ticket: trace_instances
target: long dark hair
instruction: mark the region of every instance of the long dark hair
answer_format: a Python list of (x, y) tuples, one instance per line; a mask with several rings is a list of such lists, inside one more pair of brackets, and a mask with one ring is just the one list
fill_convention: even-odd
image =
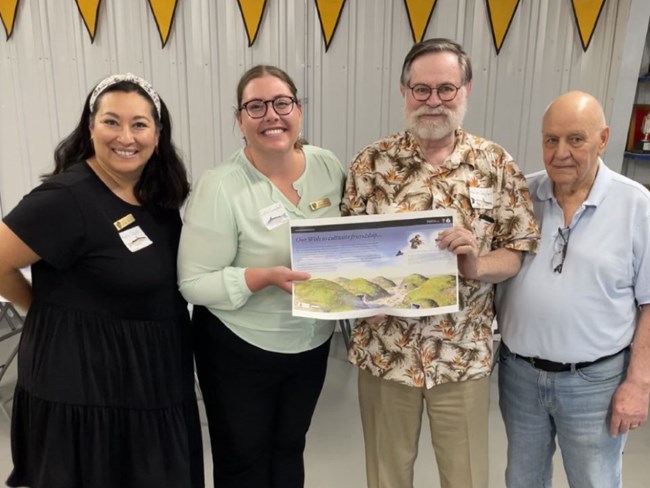
[(138, 93), (148, 101), (159, 135), (158, 147), (147, 163), (134, 190), (137, 200), (144, 206), (178, 209), (189, 194), (190, 186), (185, 167), (172, 141), (172, 128), (170, 115), (164, 101), (160, 99), (161, 110), (160, 118), (149, 95), (136, 83), (124, 80), (109, 86), (98, 96), (91, 111), (89, 102), (93, 91), (86, 97), (79, 123), (73, 131), (57, 145), (54, 153), (55, 169), (49, 176), (59, 173), (94, 156), (95, 152), (91, 140), (90, 127), (94, 122), (97, 110), (104, 95), (110, 92)]

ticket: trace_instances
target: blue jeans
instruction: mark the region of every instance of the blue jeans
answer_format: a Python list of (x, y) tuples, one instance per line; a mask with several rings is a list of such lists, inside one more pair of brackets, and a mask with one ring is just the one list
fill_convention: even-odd
[(536, 369), (528, 362), (516, 356), (502, 345), (499, 355), (499, 402), (508, 440), (506, 478), (507, 488), (550, 488), (552, 481), (552, 458), (556, 447), (555, 440), (556, 434), (569, 484), (572, 488), (620, 488), (622, 484), (621, 477), (622, 455), (626, 435), (611, 437), (609, 433), (610, 407), (612, 396), (619, 385), (624, 380), (630, 354), (628, 350), (611, 358), (579, 370), (555, 373), (546, 372)]

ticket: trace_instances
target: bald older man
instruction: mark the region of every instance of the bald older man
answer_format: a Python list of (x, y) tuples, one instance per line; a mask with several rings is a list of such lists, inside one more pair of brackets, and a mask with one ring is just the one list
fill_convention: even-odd
[(543, 156), (546, 170), (529, 176), (528, 184), (542, 236), (538, 253), (525, 255), (520, 273), (498, 287), (497, 313), (503, 341), (499, 357), (500, 406), (508, 438), (507, 487), (512, 488), (551, 487), (553, 454), (557, 437), (569, 483), (572, 488), (620, 488), (622, 452), (627, 432), (646, 423), (650, 390), (650, 193), (641, 185), (610, 170), (601, 159), (610, 135), (601, 105), (592, 95), (573, 91), (557, 98), (546, 110), (543, 120)]

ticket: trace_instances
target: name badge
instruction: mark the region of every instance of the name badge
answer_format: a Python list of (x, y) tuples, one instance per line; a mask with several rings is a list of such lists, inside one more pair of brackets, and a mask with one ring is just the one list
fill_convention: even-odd
[(263, 208), (260, 212), (260, 217), (264, 226), (269, 230), (273, 229), (290, 221), (290, 218), (284, 206), (279, 202), (278, 202), (270, 206)]
[(477, 209), (493, 209), (493, 188), (483, 188), (469, 187), (469, 197), (472, 208)]
[(123, 231), (119, 233), (119, 235), (126, 247), (132, 252), (136, 252), (146, 247), (147, 247), (153, 243), (138, 225), (134, 227)]
[(329, 198), (325, 198), (310, 203), (309, 206), (312, 211), (318, 210), (318, 209), (331, 206), (331, 202)]
[(127, 214), (127, 215), (121, 218), (114, 222), (113, 223), (114, 227), (119, 231), (120, 231), (129, 225), (135, 222), (135, 217), (131, 214)]

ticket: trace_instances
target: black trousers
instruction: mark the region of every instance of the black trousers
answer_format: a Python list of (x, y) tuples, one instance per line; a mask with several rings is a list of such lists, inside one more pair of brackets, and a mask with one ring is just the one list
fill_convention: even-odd
[(214, 469), (214, 488), (302, 488), (304, 484), (304, 470), (303, 455), (306, 434), (325, 379), (330, 340), (313, 350), (295, 354), (285, 354), (266, 351), (254, 346), (239, 338), (205, 307), (194, 307), (193, 320), (196, 332), (196, 357), (197, 371), (208, 418)]

